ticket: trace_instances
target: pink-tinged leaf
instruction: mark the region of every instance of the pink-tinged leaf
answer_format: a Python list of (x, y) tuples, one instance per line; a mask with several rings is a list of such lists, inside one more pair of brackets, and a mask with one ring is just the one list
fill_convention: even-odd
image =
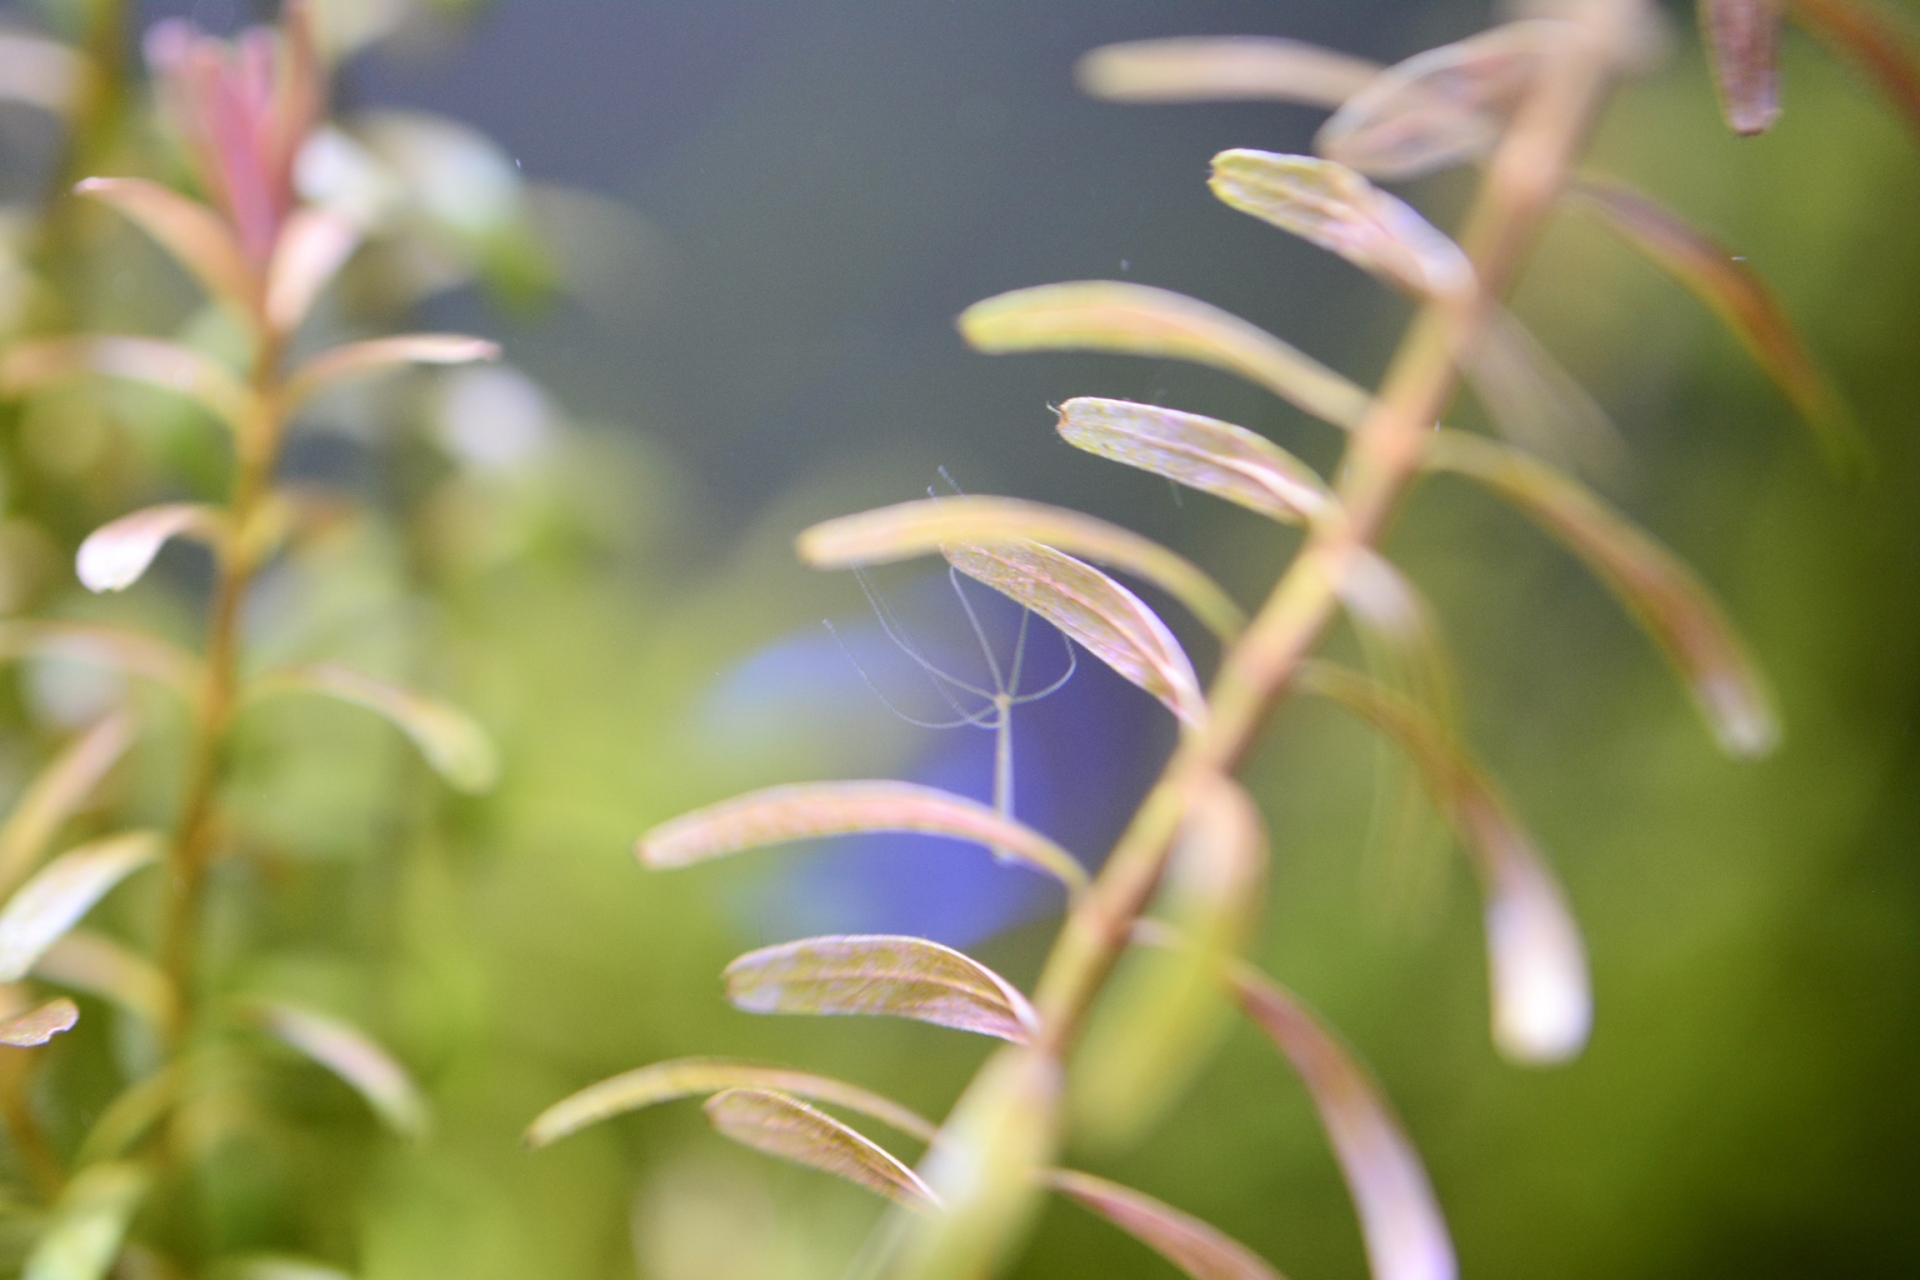
[(106, 999), (141, 1018), (157, 1031), (169, 1027), (177, 1003), (171, 982), (159, 967), (115, 940), (85, 929), (73, 928), (53, 943), (34, 965), (32, 975), (40, 980)]
[(1167, 1111), (1208, 1061), (1231, 1020), (1221, 973), (1248, 945), (1265, 904), (1266, 835), (1259, 811), (1241, 785), (1222, 774), (1196, 781), (1188, 795), (1184, 816), (1150, 909), (1186, 940), (1178, 948), (1141, 948), (1130, 951), (1092, 1012), (1083, 1042), (1074, 1059), (1071, 1098), (1077, 1132), (1111, 1148), (1131, 1144)]
[(1729, 127), (1738, 134), (1752, 135), (1764, 132), (1779, 115), (1779, 40), (1784, 8), (1780, 0), (1698, 0), (1697, 13), (1722, 111)]
[(58, 42), (14, 31), (0, 31), (0, 98), (27, 104), (57, 115), (66, 115), (77, 105), (79, 92), (92, 75), (91, 66), (76, 51)]
[(121, 759), (134, 740), (136, 727), (133, 717), (122, 711), (107, 715), (70, 741), (17, 798), (0, 832), (0, 895), (9, 892), (38, 864), (60, 828), (79, 811), (108, 772)]
[(933, 553), (956, 544), (997, 544), (1035, 542), (1121, 570), (1154, 584), (1182, 603), (1219, 638), (1230, 643), (1245, 625), (1245, 614), (1213, 579), (1185, 558), (1125, 528), (1071, 510), (1012, 498), (961, 496), (918, 500), (831, 520), (805, 530), (798, 539), (799, 558), (815, 568), (838, 568), (887, 563)]
[(0, 910), (0, 982), (16, 982), (32, 969), (49, 947), (127, 876), (160, 858), (163, 843), (156, 833), (140, 831), (118, 834), (77, 847), (57, 857), (21, 886)]
[(1036, 543), (983, 546), (948, 546), (943, 552), (952, 566), (1038, 614), (1125, 678), (1160, 700), (1184, 725), (1195, 729), (1206, 722), (1207, 706), (1196, 675), (1182, 647), (1158, 616), (1132, 593), (1090, 565)]
[(1393, 66), (1343, 104), (1315, 136), (1315, 151), (1378, 179), (1393, 180), (1414, 178), (1474, 159), (1490, 151), (1534, 79), (1550, 41), (1565, 36), (1569, 24), (1548, 20), (1531, 20), (1502, 25), (1462, 41), (1429, 50)]
[(1239, 426), (1201, 415), (1120, 400), (1078, 396), (1060, 407), (1057, 429), (1066, 442), (1098, 456), (1132, 466), (1248, 508), (1285, 524), (1308, 523), (1334, 500), (1324, 481), (1305, 463), (1258, 434)]
[(118, 1255), (129, 1226), (153, 1179), (144, 1163), (129, 1160), (92, 1165), (81, 1170), (60, 1194), (20, 1273), (22, 1280), (104, 1280)]
[(1110, 45), (1093, 50), (1082, 58), (1076, 68), (1077, 84), (1089, 96), (1117, 102), (1160, 103), (1267, 100), (1335, 108), (1365, 86), (1382, 70), (1378, 64), (1294, 40), (1274, 37), (1228, 36), (1154, 39)]
[(17, 344), (0, 357), (0, 393), (15, 398), (83, 376), (107, 376), (140, 383), (192, 399), (237, 433), (242, 433), (259, 415), (259, 399), (225, 366), (200, 352), (176, 343), (143, 337), (103, 336), (54, 338)]
[(837, 1176), (913, 1210), (932, 1212), (941, 1208), (938, 1198), (914, 1171), (879, 1146), (837, 1119), (780, 1092), (738, 1087), (712, 1095), (703, 1106), (710, 1121), (720, 1133), (744, 1145), (785, 1160)]
[(1677, 558), (1577, 482), (1524, 455), (1483, 438), (1443, 429), (1429, 437), (1425, 463), (1429, 469), (1462, 474), (1504, 496), (1582, 559), (1618, 595), (1682, 675), (1723, 750), (1733, 755), (1750, 757), (1768, 754), (1779, 738), (1778, 721), (1760, 673), (1715, 599)]
[(884, 780), (801, 784), (768, 788), (687, 814), (652, 829), (636, 843), (636, 856), (651, 869), (679, 867), (770, 844), (857, 833), (916, 832), (982, 844), (1060, 881), (1075, 895), (1086, 886), (1086, 873), (1072, 856), (1050, 839), (974, 800), (916, 784)]
[(1048, 1184), (1140, 1241), (1193, 1280), (1281, 1280), (1279, 1273), (1250, 1249), (1206, 1223), (1141, 1192), (1103, 1179), (1070, 1170), (1053, 1170), (1045, 1176)]
[(1344, 1176), (1359, 1217), (1373, 1280), (1453, 1280), (1459, 1272), (1449, 1233), (1419, 1156), (1375, 1082), (1338, 1037), (1284, 987), (1243, 965), (1235, 975), (1236, 994), (1247, 1015), (1271, 1038), (1306, 1086)]
[(100, 625), (60, 622), (0, 621), (0, 662), (30, 656), (101, 665), (162, 683), (190, 701), (198, 696), (203, 678), (201, 663), (190, 654), (144, 633)]
[(1591, 395), (1509, 310), (1496, 306), (1489, 311), (1478, 340), (1464, 358), (1463, 371), (1496, 430), (1507, 439), (1558, 465), (1604, 478), (1624, 470), (1627, 448), (1614, 423)]
[(141, 509), (97, 529), (80, 546), (76, 561), (77, 575), (84, 586), (96, 593), (124, 590), (142, 577), (167, 540), (188, 536), (218, 548), (224, 537), (227, 523), (222, 512), (202, 504), (176, 503)]
[(72, 1000), (62, 997), (42, 1005), (28, 1012), (0, 1020), (0, 1045), (15, 1047), (31, 1047), (44, 1045), (56, 1035), (66, 1032), (76, 1025), (79, 1015), (77, 1007)]
[(1592, 1012), (1585, 948), (1558, 881), (1494, 785), (1446, 729), (1418, 707), (1358, 673), (1319, 661), (1303, 668), (1298, 687), (1335, 701), (1401, 747), (1418, 767), (1435, 804), (1448, 819), (1469, 854), (1482, 887), (1491, 982), (1494, 1041), (1503, 1053), (1520, 1062), (1552, 1063), (1578, 1055), (1590, 1032)]
[(1328, 159), (1234, 148), (1214, 156), (1210, 189), (1227, 205), (1298, 236), (1411, 293), (1424, 298), (1462, 298), (1475, 288), (1474, 270), (1464, 252), (1409, 205), (1378, 188), (1353, 169)]
[(248, 693), (255, 698), (288, 693), (304, 693), (334, 698), (366, 709), (387, 719), (413, 742), (429, 765), (454, 789), (475, 794), (489, 790), (498, 778), (499, 760), (487, 732), (465, 712), (407, 688), (335, 664), (323, 663), (279, 669), (264, 675)]
[(1061, 1083), (1058, 1063), (1046, 1053), (1010, 1046), (991, 1058), (974, 1077), (918, 1169), (947, 1211), (939, 1216), (900, 1215), (883, 1224), (873, 1247), (874, 1273), (895, 1280), (970, 1280), (996, 1273), (1023, 1239), (1040, 1205), (1044, 1174), (1052, 1165), (1058, 1145)]
[(1575, 187), (1584, 205), (1630, 245), (1711, 309), (1743, 344), (1811, 428), (1830, 461), (1841, 467), (1854, 466), (1864, 456), (1865, 444), (1839, 396), (1819, 368), (1770, 286), (1744, 259), (1648, 197), (1619, 183), (1587, 181)]
[(653, 1064), (603, 1080), (547, 1108), (529, 1127), (524, 1138), (530, 1147), (542, 1147), (607, 1118), (670, 1101), (740, 1088), (779, 1092), (866, 1115), (921, 1141), (931, 1141), (936, 1127), (922, 1116), (878, 1094), (838, 1080), (779, 1067), (715, 1058), (688, 1058)]
[(283, 393), (284, 402), (290, 410), (347, 381), (415, 365), (454, 365), (497, 360), (501, 352), (497, 344), (487, 340), (462, 335), (442, 334), (413, 334), (354, 342), (323, 351), (295, 370), (288, 380)]
[(1887, 7), (1864, 0), (1786, 0), (1789, 13), (1796, 22), (1867, 74), (1900, 113), (1909, 129), (1920, 139), (1920, 43), (1911, 24)]
[(363, 1032), (340, 1019), (281, 1002), (260, 1000), (248, 1003), (247, 1016), (269, 1034), (335, 1075), (355, 1091), (390, 1129), (404, 1138), (417, 1139), (425, 1135), (430, 1119), (427, 1103), (405, 1069), (382, 1047)]
[(293, 213), (281, 233), (267, 272), (265, 312), (268, 323), (280, 334), (291, 334), (307, 316), (313, 304), (359, 246), (362, 232), (354, 223), (334, 210), (309, 206)]
[(111, 206), (153, 238), (214, 298), (252, 316), (259, 304), (260, 284), (257, 272), (246, 257), (225, 221), (209, 207), (149, 180), (125, 177), (96, 177), (83, 180), (75, 188), (77, 193)]
[(1186, 360), (1237, 373), (1313, 415), (1346, 429), (1355, 426), (1369, 410), (1370, 396), (1354, 383), (1258, 327), (1206, 303), (1166, 290), (1121, 282), (1087, 281), (1017, 290), (975, 303), (957, 321), (964, 338), (977, 349), (993, 354), (1047, 350), (1082, 350)]
[(1456, 683), (1452, 661), (1432, 610), (1418, 590), (1393, 563), (1377, 552), (1362, 547), (1350, 555), (1335, 589), (1372, 668), (1431, 712), (1443, 726), (1452, 722)]
[(989, 968), (958, 951), (914, 936), (852, 935), (813, 938), (759, 949), (737, 958), (725, 969), (728, 999), (740, 1010), (757, 1013), (886, 1016), (904, 1018), (1025, 1044), (1038, 1027), (1038, 1018), (1025, 996)]

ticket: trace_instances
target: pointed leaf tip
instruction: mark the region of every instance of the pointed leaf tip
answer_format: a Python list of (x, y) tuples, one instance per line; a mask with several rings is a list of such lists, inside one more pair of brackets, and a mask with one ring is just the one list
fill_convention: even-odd
[(776, 1091), (739, 1088), (716, 1093), (702, 1105), (716, 1131), (742, 1144), (780, 1158), (837, 1176), (911, 1209), (935, 1213), (942, 1207), (938, 1198), (918, 1174), (882, 1148), (843, 1123), (798, 1100)]
[(763, 948), (737, 958), (725, 970), (728, 998), (738, 1009), (758, 1013), (891, 1016), (933, 1024), (1025, 1044), (1038, 1028), (1038, 1017), (1024, 995), (992, 970), (960, 952), (914, 936), (850, 935), (814, 938)]

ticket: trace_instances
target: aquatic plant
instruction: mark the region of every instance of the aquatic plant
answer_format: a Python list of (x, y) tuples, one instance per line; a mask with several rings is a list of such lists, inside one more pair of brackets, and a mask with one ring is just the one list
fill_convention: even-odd
[[(958, 320), (965, 339), (985, 353), (1081, 350), (1190, 361), (1235, 373), (1345, 434), (1345, 453), (1329, 477), (1244, 427), (1168, 407), (1082, 396), (1058, 406), (1058, 430), (1067, 443), (1304, 530), (1299, 551), (1250, 618), (1199, 566), (1122, 528), (1073, 512), (1000, 497), (933, 497), (823, 523), (798, 539), (803, 562), (853, 570), (930, 554), (1037, 615), (1162, 705), (1181, 733), (1164, 771), (1096, 872), (1010, 810), (916, 784), (879, 779), (777, 786), (698, 810), (646, 832), (635, 851), (649, 869), (681, 868), (771, 844), (849, 834), (920, 832), (969, 843), (1059, 884), (1066, 915), (1031, 995), (964, 953), (911, 935), (833, 935), (762, 947), (727, 966), (727, 998), (747, 1012), (907, 1018), (1004, 1040), (939, 1125), (866, 1088), (791, 1068), (711, 1057), (662, 1061), (592, 1085), (541, 1114), (526, 1135), (540, 1147), (611, 1116), (674, 1099), (701, 1096), (714, 1127), (744, 1145), (845, 1178), (893, 1202), (855, 1270), (864, 1275), (958, 1278), (991, 1275), (1014, 1257), (1042, 1195), (1057, 1191), (1130, 1233), (1193, 1277), (1274, 1277), (1270, 1264), (1202, 1221), (1140, 1192), (1056, 1164), (1067, 1140), (1121, 1145), (1147, 1129), (1205, 1064), (1221, 1021), (1235, 1006), (1263, 1031), (1305, 1084), (1352, 1194), (1372, 1272), (1383, 1280), (1437, 1280), (1457, 1274), (1454, 1249), (1422, 1164), (1370, 1074), (1307, 1004), (1242, 958), (1262, 916), (1267, 844), (1259, 805), (1234, 774), (1282, 699), (1329, 699), (1404, 751), (1464, 849), (1482, 890), (1494, 1044), (1517, 1064), (1559, 1063), (1582, 1052), (1593, 1020), (1585, 949), (1566, 894), (1515, 810), (1460, 738), (1446, 658), (1417, 589), (1380, 551), (1382, 536), (1416, 487), (1433, 475), (1457, 476), (1512, 504), (1593, 570), (1665, 652), (1724, 752), (1750, 758), (1771, 751), (1780, 733), (1764, 680), (1722, 609), (1693, 572), (1562, 465), (1600, 469), (1618, 445), (1603, 417), (1502, 305), (1543, 226), (1565, 207), (1596, 217), (1725, 317), (1845, 470), (1862, 462), (1856, 429), (1762, 280), (1743, 262), (1644, 194), (1579, 171), (1582, 149), (1616, 85), (1657, 59), (1667, 32), (1643, 0), (1576, 0), (1385, 67), (1284, 39), (1156, 40), (1098, 50), (1081, 64), (1082, 87), (1112, 101), (1280, 100), (1330, 109), (1312, 157), (1236, 148), (1214, 157), (1211, 190), (1228, 205), (1340, 256), (1411, 299), (1417, 312), (1379, 388), (1371, 392), (1254, 325), (1196, 299), (1127, 282), (1086, 281), (1013, 291), (972, 306)], [(1702, 16), (1731, 124), (1749, 132), (1771, 119), (1778, 5), (1703, 0)], [(1887, 22), (1851, 0), (1785, 7), (1860, 60), (1911, 110), (1913, 72)], [(1481, 174), (1457, 236), (1378, 185), (1468, 164)], [(1152, 585), (1215, 635), (1222, 653), (1208, 682), (1162, 618), (1109, 570)], [(1442, 426), (1465, 382), (1510, 441)], [(823, 1108), (852, 1112), (927, 1146), (914, 1165)], [(1359, 637), (1369, 671), (1322, 656), (1323, 641), (1344, 618)]]

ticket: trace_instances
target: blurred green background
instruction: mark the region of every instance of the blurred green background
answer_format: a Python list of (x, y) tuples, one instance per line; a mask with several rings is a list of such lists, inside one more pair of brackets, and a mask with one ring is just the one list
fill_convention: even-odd
[[(1081, 393), (1154, 401), (1242, 422), (1325, 465), (1332, 433), (1221, 374), (1142, 360), (972, 355), (950, 327), (966, 303), (1020, 285), (1109, 276), (1182, 290), (1250, 318), (1363, 381), (1379, 373), (1407, 307), (1354, 269), (1217, 204), (1204, 189), (1207, 158), (1230, 145), (1307, 151), (1316, 114), (1283, 106), (1120, 108), (1075, 97), (1075, 57), (1113, 40), (1205, 32), (1287, 34), (1389, 62), (1485, 25), (1487, 7), (1439, 0), (818, 2), (505, 0), (452, 24), (401, 33), (346, 69), (340, 106), (440, 111), (495, 137), (528, 179), (584, 190), (546, 221), (548, 265), (576, 287), (518, 307), (468, 286), (426, 300), (423, 326), (487, 332), (536, 384), (468, 386), (483, 403), (522, 393), (554, 443), (539, 459), (446, 475), (413, 435), (324, 437), (296, 465), (424, 516), (340, 533), (281, 596), (262, 643), (423, 669), (499, 731), (509, 768), (495, 797), (439, 801), (383, 733), (320, 711), (250, 737), (235, 802), (282, 842), (251, 890), (272, 912), (231, 930), (255, 977), (362, 1014), (421, 1073), (439, 1114), (427, 1145), (327, 1144), (364, 1123), (344, 1093), (308, 1090), (309, 1150), (246, 1144), (227, 1173), (236, 1247), (269, 1247), (297, 1221), (358, 1275), (735, 1280), (836, 1276), (879, 1210), (863, 1193), (730, 1148), (689, 1105), (624, 1118), (530, 1155), (517, 1134), (545, 1104), (612, 1072), (680, 1054), (742, 1053), (848, 1076), (938, 1115), (987, 1051), (981, 1043), (917, 1024), (759, 1020), (724, 1004), (718, 970), (763, 936), (742, 897), (799, 855), (776, 852), (672, 876), (642, 873), (627, 850), (649, 824), (744, 788), (800, 778), (885, 774), (927, 743), (856, 688), (835, 704), (774, 688), (766, 711), (716, 737), (705, 718), (713, 690), (754, 653), (866, 609), (853, 582), (800, 569), (790, 539), (810, 520), (919, 495), (945, 468), (963, 488), (1074, 505), (1165, 539), (1254, 603), (1293, 548), (1292, 535), (1062, 446), (1046, 406)], [(1514, 1070), (1490, 1049), (1477, 900), (1458, 857), (1419, 883), (1368, 860), (1375, 752), (1366, 734), (1320, 707), (1285, 708), (1246, 773), (1273, 829), (1272, 907), (1259, 959), (1321, 1008), (1376, 1068), (1426, 1158), (1469, 1277), (1920, 1275), (1920, 764), (1912, 734), (1920, 669), (1920, 148), (1865, 86), (1802, 37), (1787, 44), (1787, 115), (1767, 137), (1736, 142), (1721, 127), (1685, 11), (1667, 64), (1623, 91), (1595, 141), (1595, 167), (1642, 185), (1735, 245), (1772, 281), (1871, 437), (1878, 465), (1864, 480), (1835, 477), (1775, 390), (1695, 301), (1574, 214), (1554, 222), (1515, 307), (1614, 415), (1633, 455), (1610, 495), (1699, 568), (1742, 626), (1781, 695), (1786, 744), (1759, 765), (1722, 759), (1650, 645), (1577, 564), (1493, 500), (1442, 480), (1417, 494), (1388, 547), (1434, 600), (1460, 664), (1468, 733), (1557, 861), (1589, 937), (1599, 1006), (1591, 1050), (1562, 1070)], [(1172, 1119), (1134, 1152), (1084, 1161), (1227, 1228), (1297, 1280), (1363, 1275), (1358, 1229), (1303, 1092), (1261, 1037), (1242, 1027)], [(1020, 1276), (1164, 1276), (1166, 1265), (1073, 1206), (1051, 1208)], [(974, 948), (1018, 982), (1034, 974), (1051, 926), (1033, 922)], [(27, 451), (48, 505), (115, 504)], [(1407, 192), (1445, 226), (1468, 190), (1456, 173)], [(403, 403), (444, 432), (458, 383), (426, 381)], [(53, 1052), (99, 1055), (102, 1017)], [(246, 18), (244, 4), (193, 5), (210, 26)]]

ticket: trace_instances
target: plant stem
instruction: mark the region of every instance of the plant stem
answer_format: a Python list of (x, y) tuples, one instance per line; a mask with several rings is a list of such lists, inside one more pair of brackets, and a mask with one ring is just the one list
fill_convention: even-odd
[(1416, 315), (1367, 418), (1356, 428), (1339, 469), (1339, 516), (1319, 523), (1244, 635), (1227, 652), (1209, 694), (1208, 724), (1183, 739), (1089, 891), (1069, 916), (1043, 971), (1035, 997), (1044, 1024), (1040, 1047), (1064, 1057), (1158, 881), (1185, 807), (1184, 796), (1194, 779), (1234, 768), (1337, 612), (1336, 589), (1349, 558), (1380, 539), (1419, 473), (1426, 434), (1447, 410), (1458, 387), (1460, 357), (1473, 343), (1526, 255), (1611, 87), (1615, 51), (1624, 47), (1631, 25), (1644, 19), (1640, 0), (1587, 0), (1566, 38), (1554, 42), (1526, 99), (1491, 161), (1461, 241), (1475, 264), (1478, 288), (1466, 303), (1431, 301)]

